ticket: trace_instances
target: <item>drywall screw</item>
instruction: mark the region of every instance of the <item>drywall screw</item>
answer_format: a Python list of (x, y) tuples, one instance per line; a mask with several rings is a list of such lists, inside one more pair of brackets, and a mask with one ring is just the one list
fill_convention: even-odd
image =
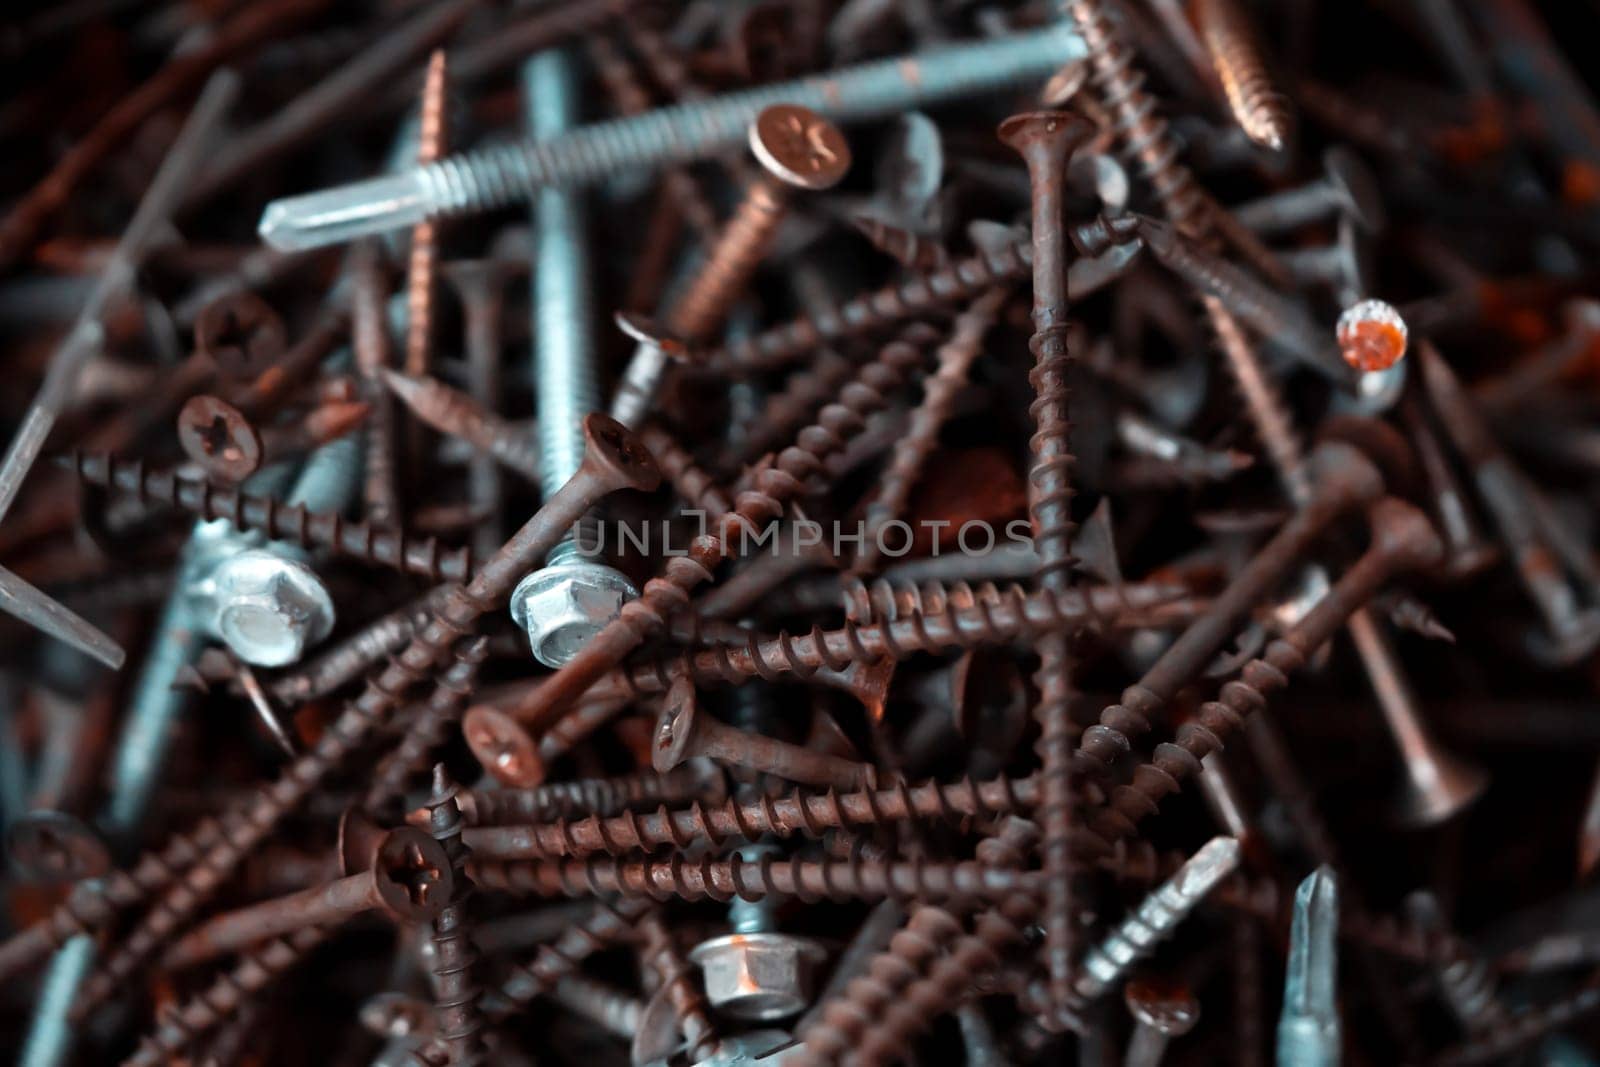
[(772, 242), (785, 215), (790, 188), (820, 191), (836, 185), (850, 169), (852, 155), (843, 134), (829, 121), (806, 107), (785, 103), (762, 108), (749, 125), (748, 144), (765, 173), (748, 187), (738, 207), (708, 252), (689, 287), (675, 305), (666, 326), (691, 342), (704, 340), (713, 333)]
[(240, 958), (231, 970), (218, 975), (209, 986), (164, 1013), (155, 1032), (142, 1038), (135, 1053), (124, 1061), (125, 1067), (156, 1067), (167, 1063), (233, 1016), (279, 976), (308, 954), (330, 936), (333, 928), (306, 926), (286, 936), (267, 941)]
[(836, 1061), (858, 1045), (902, 991), (924, 973), (936, 957), (962, 936), (961, 925), (946, 909), (925, 905), (917, 906), (904, 925), (889, 938), (886, 946), (860, 964), (860, 973), (815, 1007), (799, 1025), (795, 1034), (803, 1043), (804, 1055), (812, 1064)]
[(447, 1049), (450, 1063), (474, 1064), (482, 1061), (488, 1052), (481, 1033), (484, 1023), (479, 1003), (480, 993), (477, 981), (479, 954), (472, 941), (472, 924), (468, 907), (473, 888), (464, 871), (471, 852), (461, 839), (464, 822), (455, 798), (458, 788), (441, 762), (433, 769), (433, 790), (429, 800), (429, 831), (444, 855), (453, 876), (445, 890), (443, 907), (430, 916), (434, 954), (431, 962), (436, 1000), (437, 1036)]
[(381, 245), (376, 241), (362, 241), (353, 246), (347, 258), (351, 313), (352, 343), (362, 399), (372, 407), (366, 430), (362, 492), (366, 519), (381, 528), (397, 525), (401, 511), (398, 487), (396, 425), (392, 398), (382, 384), (382, 371), (392, 365), (392, 342), (387, 311), (389, 292)]
[(1499, 531), (1526, 592), (1545, 620), (1550, 636), (1535, 642), (1534, 649), (1561, 663), (1571, 663), (1587, 655), (1600, 641), (1600, 606), (1579, 607), (1574, 588), (1566, 581), (1548, 538), (1542, 535), (1534, 513), (1539, 509), (1531, 500), (1538, 495), (1513, 466), (1445, 360), (1431, 342), (1422, 341), (1417, 348), (1428, 396), (1444, 430), (1469, 466), (1471, 477), (1485, 506)]
[(1253, 142), (1276, 151), (1284, 150), (1290, 140), (1293, 123), (1287, 100), (1273, 85), (1260, 51), (1258, 37), (1242, 5), (1236, 0), (1200, 0), (1192, 7), (1196, 26), (1221, 83), (1233, 116)]
[(528, 716), (536, 724), (546, 727), (601, 676), (615, 666), (649, 634), (665, 626), (672, 610), (682, 605), (693, 588), (711, 577), (711, 567), (736, 551), (735, 537), (743, 544), (747, 533), (778, 517), (806, 482), (822, 470), (827, 458), (841, 451), (849, 435), (859, 431), (866, 415), (887, 406), (887, 391), (901, 385), (922, 359), (921, 351), (905, 341), (895, 341), (884, 347), (840, 393), (837, 401), (819, 412), (816, 423), (799, 434), (796, 445), (782, 451), (771, 464), (754, 473), (751, 487), (740, 493), (736, 509), (723, 516), (714, 528), (693, 539), (686, 554), (668, 559), (662, 576), (650, 580), (640, 598), (623, 606), (622, 612), (540, 688), (540, 708)]
[(1030, 909), (1027, 900), (1018, 897), (998, 908), (985, 911), (973, 918), (971, 934), (963, 933), (952, 942), (947, 953), (932, 960), (923, 975), (908, 985), (887, 1006), (879, 1022), (866, 1033), (849, 1061), (867, 1067), (879, 1067), (899, 1060), (915, 1035), (925, 1030), (955, 1002), (969, 994), (973, 976), (991, 973), (1001, 965), (1002, 954), (1024, 940), (1023, 920)]
[[(1243, 320), (1298, 361), (1337, 383), (1347, 383), (1352, 375), (1325, 333), (1297, 304), (1235, 264), (1185, 236), (1176, 228), (1153, 219), (1138, 218), (1138, 233), (1153, 256), (1196, 289), (1227, 316), (1227, 325), (1215, 320), (1214, 328), (1231, 368), (1248, 360), (1258, 365), (1248, 373), (1264, 379), (1267, 372), (1246, 342), (1234, 319)], [(1241, 381), (1240, 386), (1248, 401), (1257, 387)], [(1273, 405), (1282, 409), (1282, 400), (1273, 391)], [(1243, 372), (1235, 371), (1235, 379), (1243, 378)], [(1229, 343), (1236, 333), (1240, 341)], [(1281, 417), (1287, 426), (1287, 413)]]
[(1171, 1038), (1187, 1034), (1199, 1021), (1199, 1003), (1188, 986), (1179, 981), (1138, 978), (1129, 981), (1124, 988), (1124, 1002), (1137, 1027), (1127, 1046), (1123, 1067), (1159, 1067)]
[[(1201, 705), (1195, 720), (1178, 727), (1175, 742), (1158, 745), (1148, 773), (1136, 773), (1129, 784), (1114, 787), (1109, 807), (1095, 811), (1088, 822), (1106, 845), (1132, 833), (1139, 820), (1154, 811), (1159, 798), (1179, 788), (1180, 780), (1198, 774), (1201, 759), (1221, 746), (1249, 715), (1265, 707), (1268, 692), (1287, 685), (1289, 672), (1303, 668), (1306, 659), (1369, 602), (1383, 584), (1399, 573), (1436, 564), (1443, 547), (1425, 517), (1411, 506), (1393, 498), (1385, 498), (1368, 508), (1372, 536), (1368, 549), (1298, 623), (1238, 672), (1238, 676), (1223, 686), (1216, 699)], [(1102, 713), (1100, 727), (1087, 730), (1079, 752), (1092, 743), (1109, 757), (1127, 748), (1127, 735), (1111, 726), (1127, 714), (1127, 707), (1116, 706)], [(1151, 696), (1135, 689), (1134, 695), (1144, 704)], [(1141, 715), (1137, 722), (1148, 728)]]
[(873, 765), (843, 758), (724, 725), (699, 709), (692, 679), (684, 677), (672, 683), (655, 734), (652, 757), (656, 771), (665, 773), (693, 758), (707, 757), (716, 761), (775, 776), (796, 783), (847, 790), (870, 789), (876, 786), (876, 775)]
[(913, 410), (910, 421), (878, 476), (877, 494), (863, 514), (863, 546), (851, 568), (854, 574), (873, 572), (881, 555), (881, 535), (886, 524), (900, 516), (926, 460), (938, 443), (938, 434), (967, 378), (968, 370), (981, 351), (983, 338), (994, 322), (1008, 294), (1004, 288), (996, 287), (976, 299), (956, 318), (949, 336), (936, 350), (936, 370), (924, 380), (922, 402)]
[[(598, 852), (614, 855), (669, 846), (685, 850), (697, 843), (755, 842), (765, 835), (784, 838), (799, 834), (815, 839), (830, 829), (876, 827), (911, 821), (955, 823), (965, 818), (990, 818), (1035, 807), (1039, 794), (1039, 781), (1031, 777), (1018, 779), (998, 778), (979, 783), (969, 779), (949, 784), (929, 782), (913, 785), (902, 782), (882, 789), (820, 794), (796, 792), (755, 799), (732, 799), (710, 806), (697, 802), (688, 808), (612, 815), (509, 826), (476, 826), (465, 831), (466, 840), (479, 857), (508, 860), (590, 855)], [(485, 800), (501, 791), (480, 793)]]
[(537, 481), (540, 475), (539, 451), (536, 442), (519, 427), (483, 406), (466, 394), (432, 377), (413, 377), (387, 369), (383, 374), (386, 385), (412, 413), (435, 430), (459, 438), (530, 481)]
[(183, 478), (169, 470), (146, 470), (142, 462), (120, 460), (105, 454), (76, 454), (69, 461), (76, 474), (84, 482), (130, 494), (143, 501), (152, 500), (181, 509), (204, 521), (224, 520), (241, 533), (259, 532), (275, 541), (288, 541), (307, 549), (319, 549), (405, 571), (433, 581), (459, 581), (471, 575), (471, 554), (465, 549), (445, 550), (433, 539), (412, 539), (402, 531), (380, 530), (367, 523), (350, 521), (333, 512), (315, 513), (302, 506), (289, 506), (271, 496), (250, 493)]
[(1337, 978), (1338, 890), (1332, 870), (1321, 866), (1304, 880), (1296, 890), (1282, 1012), (1277, 1031), (1277, 1063), (1308, 1067), (1335, 1067), (1341, 1060), (1341, 1026), (1336, 1002)]
[[(867, 335), (955, 303), (973, 300), (989, 289), (1029, 276), (1033, 252), (1030, 240), (1019, 239), (929, 271), (852, 298), (832, 310), (807, 314), (705, 354), (702, 361), (709, 370), (737, 378), (785, 367), (825, 342)], [(1125, 263), (1139, 247), (1126, 222), (1110, 223), (1100, 218), (1071, 228), (1073, 248), (1089, 248), (1088, 258), (1076, 260), (1068, 270), (1068, 295), (1081, 295), (1089, 286), (1089, 278), (1101, 274), (1108, 263)]]
[(1124, 690), (1118, 703), (1103, 709), (1098, 723), (1084, 731), (1078, 750), (1084, 767), (1102, 780), (1108, 774), (1113, 761), (1132, 748), (1131, 736), (1150, 731), (1149, 716), (1192, 680), (1233, 635), (1251, 608), (1265, 598), (1294, 564), (1341, 515), (1376, 499), (1383, 489), (1381, 475), (1366, 457), (1350, 445), (1328, 442), (1318, 446), (1308, 461), (1313, 495), (1247, 563), (1212, 604), (1209, 612), (1189, 626), (1136, 683)]
[(429, 217), (481, 213), (525, 198), (541, 187), (586, 184), (615, 173), (703, 158), (737, 144), (762, 107), (780, 103), (806, 107), (841, 122), (876, 118), (954, 98), (986, 93), (1029, 82), (1082, 54), (1083, 43), (1071, 26), (1062, 21), (1033, 32), (869, 63), (787, 83), (779, 83), (579, 128), (554, 141), (513, 143), (445, 159), (402, 175), (374, 179), (268, 204), (258, 229), (266, 242), (280, 249), (312, 247), (410, 225)]
[(382, 758), (372, 772), (361, 807), (368, 812), (380, 812), (392, 801), (403, 794), (410, 778), (428, 766), (430, 757), (447, 741), (450, 727), (458, 722), (469, 699), (479, 669), (487, 653), (487, 639), (479, 638), (457, 651), (455, 663), (443, 673), (427, 701), (408, 725), (405, 735), (395, 747)]
[(670, 1005), (680, 1030), (688, 1044), (688, 1055), (690, 1063), (703, 1063), (719, 1051), (720, 1041), (707, 1015), (706, 1003), (658, 910), (653, 910), (639, 919), (638, 928), (641, 937), (640, 954), (642, 962), (655, 973), (659, 986), (657, 995)]
[(1324, 177), (1299, 187), (1272, 194), (1258, 200), (1236, 206), (1231, 210), (1238, 220), (1258, 235), (1269, 236), (1287, 233), (1337, 214), (1348, 218), (1367, 234), (1377, 234), (1385, 228), (1386, 216), (1381, 195), (1371, 171), (1354, 152), (1340, 145), (1326, 150), (1323, 156)]
[[(1034, 332), (1028, 344), (1035, 360), (1029, 376), (1035, 395), (1029, 411), (1036, 429), (1029, 442), (1028, 507), (1034, 546), (1040, 560), (1033, 584), (1038, 590), (1056, 595), (1067, 590), (1076, 561), (1072, 555), (1071, 476), (1075, 458), (1071, 452), (1068, 375), (1074, 361), (1069, 348), (1066, 234), (1062, 224), (1068, 159), (1091, 132), (1086, 122), (1062, 111), (1016, 114), (1001, 123), (998, 138), (1022, 156), (1029, 174), (1032, 218), (1033, 277), (1032, 314)], [(1032, 713), (1041, 733), (1036, 745), (1045, 791), (1036, 815), (1043, 830), (1041, 851), (1046, 878), (1045, 953), (1052, 1002), (1059, 1011), (1067, 1008), (1071, 997), (1074, 934), (1072, 886), (1074, 867), (1069, 837), (1073, 823), (1072, 730), (1069, 714), (1072, 664), (1065, 631), (1043, 635), (1036, 644), (1040, 661), (1033, 679), (1040, 693)]]
[[(569, 477), (581, 461), (583, 441), (574, 431), (583, 416), (600, 408), (593, 325), (594, 303), (582, 194), (572, 189), (545, 188), (535, 194), (537, 250), (531, 311), (536, 353), (536, 376), (542, 488), (547, 496)], [(535, 659), (551, 668), (563, 666), (639, 592), (625, 575), (581, 547), (575, 536), (558, 545), (540, 568), (529, 572), (509, 598), (512, 618), (525, 630)], [(543, 143), (575, 127), (578, 111), (576, 64), (568, 53), (547, 50), (527, 61), (522, 72), (524, 103), (531, 135)]]
[[(296, 761), (279, 783), (249, 806), (249, 816), (230, 811), (228, 836), (207, 846), (201, 859), (154, 906), (85, 990), (78, 1009), (85, 1012), (114, 991), (220, 884), (250, 850), (334, 770), (346, 755), (397, 708), (401, 693), (427, 676), (450, 645), (465, 635), (505, 595), (532, 559), (541, 558), (595, 501), (621, 488), (652, 490), (660, 477), (647, 450), (621, 426), (601, 415), (590, 415), (584, 419), (588, 446), (581, 469), (494, 555), (485, 561), (465, 587), (454, 587), (432, 619), (343, 712), (310, 753)], [(187, 838), (181, 834), (169, 849)]]
[(736, 898), (756, 901), (774, 893), (806, 902), (822, 900), (920, 899), (934, 901), (1002, 901), (1018, 895), (1036, 896), (1042, 888), (1041, 872), (999, 869), (973, 861), (902, 860), (862, 855), (843, 859), (790, 857), (780, 862), (769, 856), (755, 862), (732, 858), (616, 858), (594, 855), (583, 859), (519, 861), (474, 860), (467, 868), (475, 883), (485, 888), (544, 896), (649, 896), (657, 899), (712, 900), (725, 904)]
[[(642, 772), (611, 778), (588, 777), (568, 782), (555, 782), (527, 788), (462, 789), (457, 798), (469, 827), (536, 824), (548, 820), (574, 819), (589, 816), (607, 820), (646, 805), (690, 802), (716, 803), (725, 793), (723, 774), (708, 763), (692, 762), (664, 774)], [(476, 851), (484, 848), (469, 828), (466, 840)]]
[(1399, 748), (1404, 770), (1404, 784), (1393, 805), (1403, 825), (1430, 826), (1450, 819), (1474, 801), (1488, 785), (1488, 776), (1481, 769), (1454, 756), (1439, 746), (1417, 712), (1415, 702), (1390, 642), (1369, 610), (1353, 612), (1346, 624), (1351, 638), (1365, 665), (1380, 709)]
[[(1016, 585), (963, 605), (954, 597), (937, 610), (868, 626), (848, 622), (842, 629), (795, 635), (786, 634), (711, 647), (684, 657), (635, 665), (597, 682), (589, 692), (590, 701), (664, 693), (677, 677), (688, 675), (699, 685), (736, 684), (757, 677), (773, 682), (789, 676), (802, 681), (824, 672), (838, 673), (905, 659), (914, 653), (1036, 640), (1039, 634), (1104, 625), (1139, 625), (1143, 614), (1160, 615), (1165, 604), (1183, 593), (1177, 586), (1143, 585), (1113, 589), (1100, 587), (1058, 594), (1028, 593)], [(539, 690), (527, 703), (542, 706), (548, 695)], [(1175, 601), (1178, 617), (1193, 616), (1194, 611)]]
[(1084, 1000), (1091, 1000), (1103, 994), (1126, 975), (1134, 963), (1148, 955), (1160, 941), (1166, 939), (1212, 889), (1237, 868), (1240, 857), (1240, 843), (1232, 837), (1215, 837), (1194, 854), (1173, 877), (1146, 896), (1129, 916), (1086, 954), (1073, 985), (1073, 993)]
[[(432, 339), (435, 280), (438, 257), (438, 233), (436, 224), (429, 219), (412, 227), (406, 287), (407, 301), (405, 351), (402, 367), (407, 375), (420, 376), (428, 372)], [(437, 48), (429, 58), (421, 97), (417, 163), (424, 167), (444, 157), (448, 142), (447, 118), (448, 92), (446, 52)]]
[(440, 912), (450, 897), (454, 878), (447, 853), (428, 835), (408, 826), (387, 832), (376, 845), (370, 869), (307, 890), (221, 914), (200, 924), (171, 946), (161, 957), (162, 968), (180, 970), (308, 926), (333, 926), (362, 911), (381, 910), (405, 922), (426, 921)]
[(917, 270), (935, 270), (947, 266), (950, 256), (943, 244), (937, 240), (882, 221), (870, 214), (860, 213), (851, 217), (851, 225), (877, 249), (885, 253), (904, 266)]

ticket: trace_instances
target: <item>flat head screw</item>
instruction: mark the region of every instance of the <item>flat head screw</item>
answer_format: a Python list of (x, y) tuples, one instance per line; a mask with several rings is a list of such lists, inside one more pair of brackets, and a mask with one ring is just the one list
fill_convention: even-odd
[(1333, 872), (1326, 866), (1318, 868), (1299, 885), (1295, 896), (1282, 1010), (1277, 1033), (1277, 1062), (1296, 1067), (1335, 1067), (1341, 1060), (1341, 1025), (1336, 1002), (1337, 972), (1338, 891)]
[(1188, 1033), (1198, 1024), (1200, 1012), (1199, 1002), (1188, 986), (1180, 981), (1146, 978), (1129, 980), (1124, 989), (1124, 1002), (1137, 1027), (1127, 1046), (1123, 1067), (1158, 1067), (1170, 1040)]

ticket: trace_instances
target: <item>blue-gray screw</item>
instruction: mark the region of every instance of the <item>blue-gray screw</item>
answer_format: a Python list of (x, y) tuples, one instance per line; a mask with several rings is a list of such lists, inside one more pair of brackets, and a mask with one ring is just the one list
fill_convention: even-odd
[[(541, 488), (548, 499), (578, 471), (584, 452), (582, 417), (600, 409), (595, 356), (594, 305), (582, 194), (572, 189), (547, 188), (536, 191), (534, 216), (537, 247), (531, 306), (535, 342)], [(511, 616), (526, 630), (534, 656), (543, 664), (557, 668), (569, 661), (638, 591), (617, 569), (583, 554), (577, 539), (570, 537), (553, 549), (543, 567), (528, 574), (511, 594)], [(541, 144), (574, 128), (578, 114), (578, 90), (574, 60), (568, 52), (553, 50), (537, 54), (524, 65), (522, 76), (527, 119), (532, 136)]]
[(1161, 940), (1165, 939), (1218, 883), (1238, 867), (1241, 846), (1236, 838), (1215, 837), (1188, 859), (1173, 877), (1146, 896), (1129, 916), (1086, 954), (1073, 992), (1087, 1001), (1101, 995), (1124, 977), (1136, 961), (1148, 955)]
[(412, 225), (433, 217), (483, 213), (531, 197), (543, 187), (582, 185), (618, 173), (704, 158), (740, 145), (751, 120), (768, 105), (795, 103), (840, 122), (878, 118), (950, 99), (998, 91), (1040, 80), (1061, 66), (1086, 55), (1084, 42), (1070, 22), (1056, 22), (1034, 31), (878, 61), (573, 129), (551, 140), (521, 140), (453, 156), (399, 175), (376, 178), (270, 203), (262, 216), (258, 231), (271, 246), (286, 250), (326, 245)]
[(1319, 867), (1299, 885), (1295, 898), (1282, 1012), (1277, 1031), (1277, 1063), (1282, 1067), (1336, 1067), (1341, 1057), (1341, 1025), (1336, 1004), (1338, 904), (1337, 887), (1330, 867)]

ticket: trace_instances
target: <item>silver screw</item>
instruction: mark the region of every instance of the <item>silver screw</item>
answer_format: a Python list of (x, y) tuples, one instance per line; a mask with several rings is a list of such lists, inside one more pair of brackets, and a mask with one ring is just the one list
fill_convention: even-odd
[[(539, 188), (534, 206), (537, 247), (532, 299), (532, 326), (535, 339), (541, 484), (547, 499), (571, 478), (583, 460), (582, 417), (599, 409), (588, 243), (585, 239), (582, 195), (573, 189)], [(584, 557), (576, 538), (570, 536), (551, 552), (543, 567), (526, 575), (509, 598), (512, 617), (525, 629), (535, 658), (556, 669), (567, 662), (639, 592), (621, 572), (603, 562)], [(560, 136), (576, 125), (579, 96), (573, 58), (564, 51), (539, 52), (524, 65), (522, 78), (530, 132), (540, 143)]]
[[(307, 648), (325, 638), (334, 625), (335, 613), (331, 595), (306, 561), (304, 551), (287, 544), (260, 545), (256, 539), (242, 536), (223, 523), (208, 550), (210, 565), (194, 578), (194, 588), (204, 606), (202, 622), (244, 662), (260, 666), (283, 666), (297, 661)], [(287, 504), (323, 512), (339, 512), (346, 506), (360, 484), (362, 465), (360, 437), (349, 435), (314, 450), (287, 496)]]
[(1122, 978), (1136, 961), (1148, 955), (1157, 943), (1169, 936), (1182, 921), (1219, 882), (1238, 867), (1241, 849), (1236, 838), (1219, 836), (1211, 840), (1191, 857), (1170, 879), (1145, 897), (1131, 915), (1086, 954), (1074, 990), (1085, 1000), (1097, 998)]
[(1330, 867), (1319, 867), (1299, 885), (1295, 897), (1282, 1011), (1277, 1032), (1277, 1062), (1288, 1067), (1336, 1067), (1341, 1057), (1341, 1025), (1336, 1005), (1338, 902), (1337, 887)]
[(1035, 31), (882, 60), (573, 129), (549, 140), (520, 140), (446, 158), (399, 175), (381, 177), (269, 203), (258, 226), (262, 239), (277, 249), (303, 249), (413, 225), (433, 217), (482, 213), (529, 197), (542, 187), (583, 185), (614, 174), (708, 157), (741, 144), (751, 121), (767, 106), (794, 103), (841, 122), (878, 118), (956, 98), (998, 91), (1043, 79), (1060, 66), (1086, 54), (1085, 44), (1070, 21), (1058, 21)]

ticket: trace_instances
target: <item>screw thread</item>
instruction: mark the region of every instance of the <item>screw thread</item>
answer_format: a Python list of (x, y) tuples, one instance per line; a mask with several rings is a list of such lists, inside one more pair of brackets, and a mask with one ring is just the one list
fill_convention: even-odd
[(961, 925), (949, 911), (928, 904), (918, 907), (904, 926), (892, 936), (887, 945), (867, 962), (862, 973), (811, 1014), (796, 1034), (803, 1046), (797, 1061), (804, 1067), (816, 1067), (834, 1061), (855, 1047), (880, 1023), (885, 1011), (905, 989), (925, 974), (935, 959), (962, 936)]
[(1004, 951), (1024, 941), (1023, 923), (1027, 921), (1027, 901), (1017, 901), (1010, 909), (1016, 917), (1007, 916), (1006, 909), (992, 909), (974, 917), (971, 932), (959, 935), (944, 954), (934, 958), (925, 975), (907, 986), (887, 1004), (879, 1023), (866, 1032), (850, 1059), (860, 1067), (877, 1067), (898, 1061), (914, 1036), (929, 1029), (933, 1023), (966, 995), (975, 979), (999, 968)]
[(949, 261), (949, 253), (940, 241), (882, 221), (870, 215), (860, 214), (851, 219), (852, 225), (876, 249), (888, 255), (902, 265), (911, 269), (927, 271), (945, 267)]
[(599, 852), (617, 857), (632, 852), (649, 852), (666, 845), (684, 853), (704, 845), (719, 850), (728, 844), (759, 841), (763, 836), (820, 838), (830, 829), (885, 826), (914, 819), (951, 823), (970, 818), (989, 818), (1032, 807), (1038, 796), (1037, 780), (1001, 778), (977, 784), (970, 779), (948, 784), (930, 782), (913, 785), (901, 782), (884, 789), (820, 793), (795, 792), (743, 801), (733, 799), (708, 807), (698, 802), (680, 810), (661, 807), (650, 813), (625, 812), (617, 815), (472, 831), (472, 839), (479, 858), (518, 859), (585, 856)]
[(707, 1005), (687, 962), (673, 943), (669, 932), (658, 911), (651, 911), (641, 918), (638, 925), (642, 940), (640, 952), (644, 964), (653, 970), (659, 978), (661, 995), (666, 997), (679, 1024), (679, 1028), (688, 1044), (688, 1057), (691, 1063), (703, 1063), (717, 1053), (720, 1042), (710, 1021)]
[(661, 774), (645, 772), (610, 778), (586, 778), (572, 782), (550, 783), (527, 789), (463, 790), (459, 797), (468, 825), (476, 827), (501, 826), (578, 817), (613, 818), (641, 804), (656, 802), (672, 803), (697, 800), (720, 788), (720, 783), (693, 767), (685, 766)]
[(361, 806), (370, 813), (380, 811), (405, 791), (408, 781), (429, 765), (429, 757), (446, 741), (450, 727), (457, 722), (471, 695), (478, 672), (487, 655), (487, 639), (479, 638), (456, 654), (456, 662), (441, 675), (429, 697), (397, 746), (383, 757), (374, 772)]
[(786, 197), (783, 190), (774, 180), (762, 178), (751, 185), (728, 222), (711, 246), (705, 261), (672, 311), (667, 329), (689, 341), (702, 340), (712, 335), (770, 247), (786, 214)]
[(730, 451), (729, 466), (736, 469), (779, 447), (793, 436), (794, 432), (812, 418), (814, 414), (856, 372), (856, 364), (849, 359), (827, 349), (818, 352), (816, 358), (786, 378), (782, 388), (768, 397), (759, 416), (753, 421), (748, 435), (740, 446)]
[(922, 402), (914, 408), (908, 424), (879, 475), (877, 495), (868, 506), (863, 518), (863, 547), (851, 569), (858, 574), (871, 572), (881, 555), (880, 537), (887, 525), (901, 514), (920, 476), (924, 462), (938, 444), (938, 435), (967, 379), (969, 369), (980, 352), (984, 336), (995, 321), (1007, 296), (1007, 289), (997, 286), (976, 299), (957, 317), (947, 340), (936, 351), (936, 370), (924, 381)]
[(433, 792), (429, 801), (429, 831), (445, 850), (455, 875), (451, 899), (432, 920), (432, 940), (435, 950), (432, 966), (439, 1039), (443, 1042), (452, 1063), (479, 1063), (487, 1052), (482, 1035), (484, 1020), (479, 1007), (480, 989), (475, 975), (480, 956), (472, 940), (472, 922), (468, 907), (473, 887), (465, 875), (470, 852), (461, 837), (464, 823), (456, 797), (458, 789), (441, 763), (434, 767)]
[(163, 1014), (157, 1029), (143, 1038), (134, 1054), (124, 1061), (124, 1067), (156, 1067), (170, 1062), (195, 1042), (237, 1014), (243, 1006), (256, 998), (268, 985), (330, 936), (333, 927), (308, 927), (283, 937), (274, 938), (243, 956), (231, 970), (219, 974), (207, 988)]
[(1194, 12), (1199, 32), (1210, 54), (1234, 118), (1252, 141), (1276, 151), (1285, 147), (1291, 135), (1293, 123), (1286, 98), (1275, 88), (1258, 45), (1254, 28), (1237, 0), (1200, 0)]
[(1020, 893), (1036, 893), (1042, 884), (1040, 872), (998, 869), (976, 862), (899, 861), (856, 853), (843, 859), (762, 856), (756, 859), (673, 856), (665, 859), (615, 858), (598, 855), (562, 861), (473, 861), (468, 868), (475, 882), (487, 888), (545, 896), (645, 896), (660, 900), (756, 901), (775, 894), (805, 901), (866, 899), (993, 900)]
[(152, 501), (174, 507), (203, 520), (225, 519), (241, 532), (260, 531), (273, 540), (289, 541), (305, 549), (322, 549), (375, 565), (384, 566), (438, 582), (463, 580), (473, 568), (469, 549), (443, 549), (434, 538), (417, 540), (400, 531), (345, 519), (336, 513), (314, 511), (262, 496), (180, 477), (175, 471), (149, 470), (141, 460), (123, 460), (106, 453), (89, 454), (73, 453), (70, 462), (80, 481), (126, 493), (145, 503)]

